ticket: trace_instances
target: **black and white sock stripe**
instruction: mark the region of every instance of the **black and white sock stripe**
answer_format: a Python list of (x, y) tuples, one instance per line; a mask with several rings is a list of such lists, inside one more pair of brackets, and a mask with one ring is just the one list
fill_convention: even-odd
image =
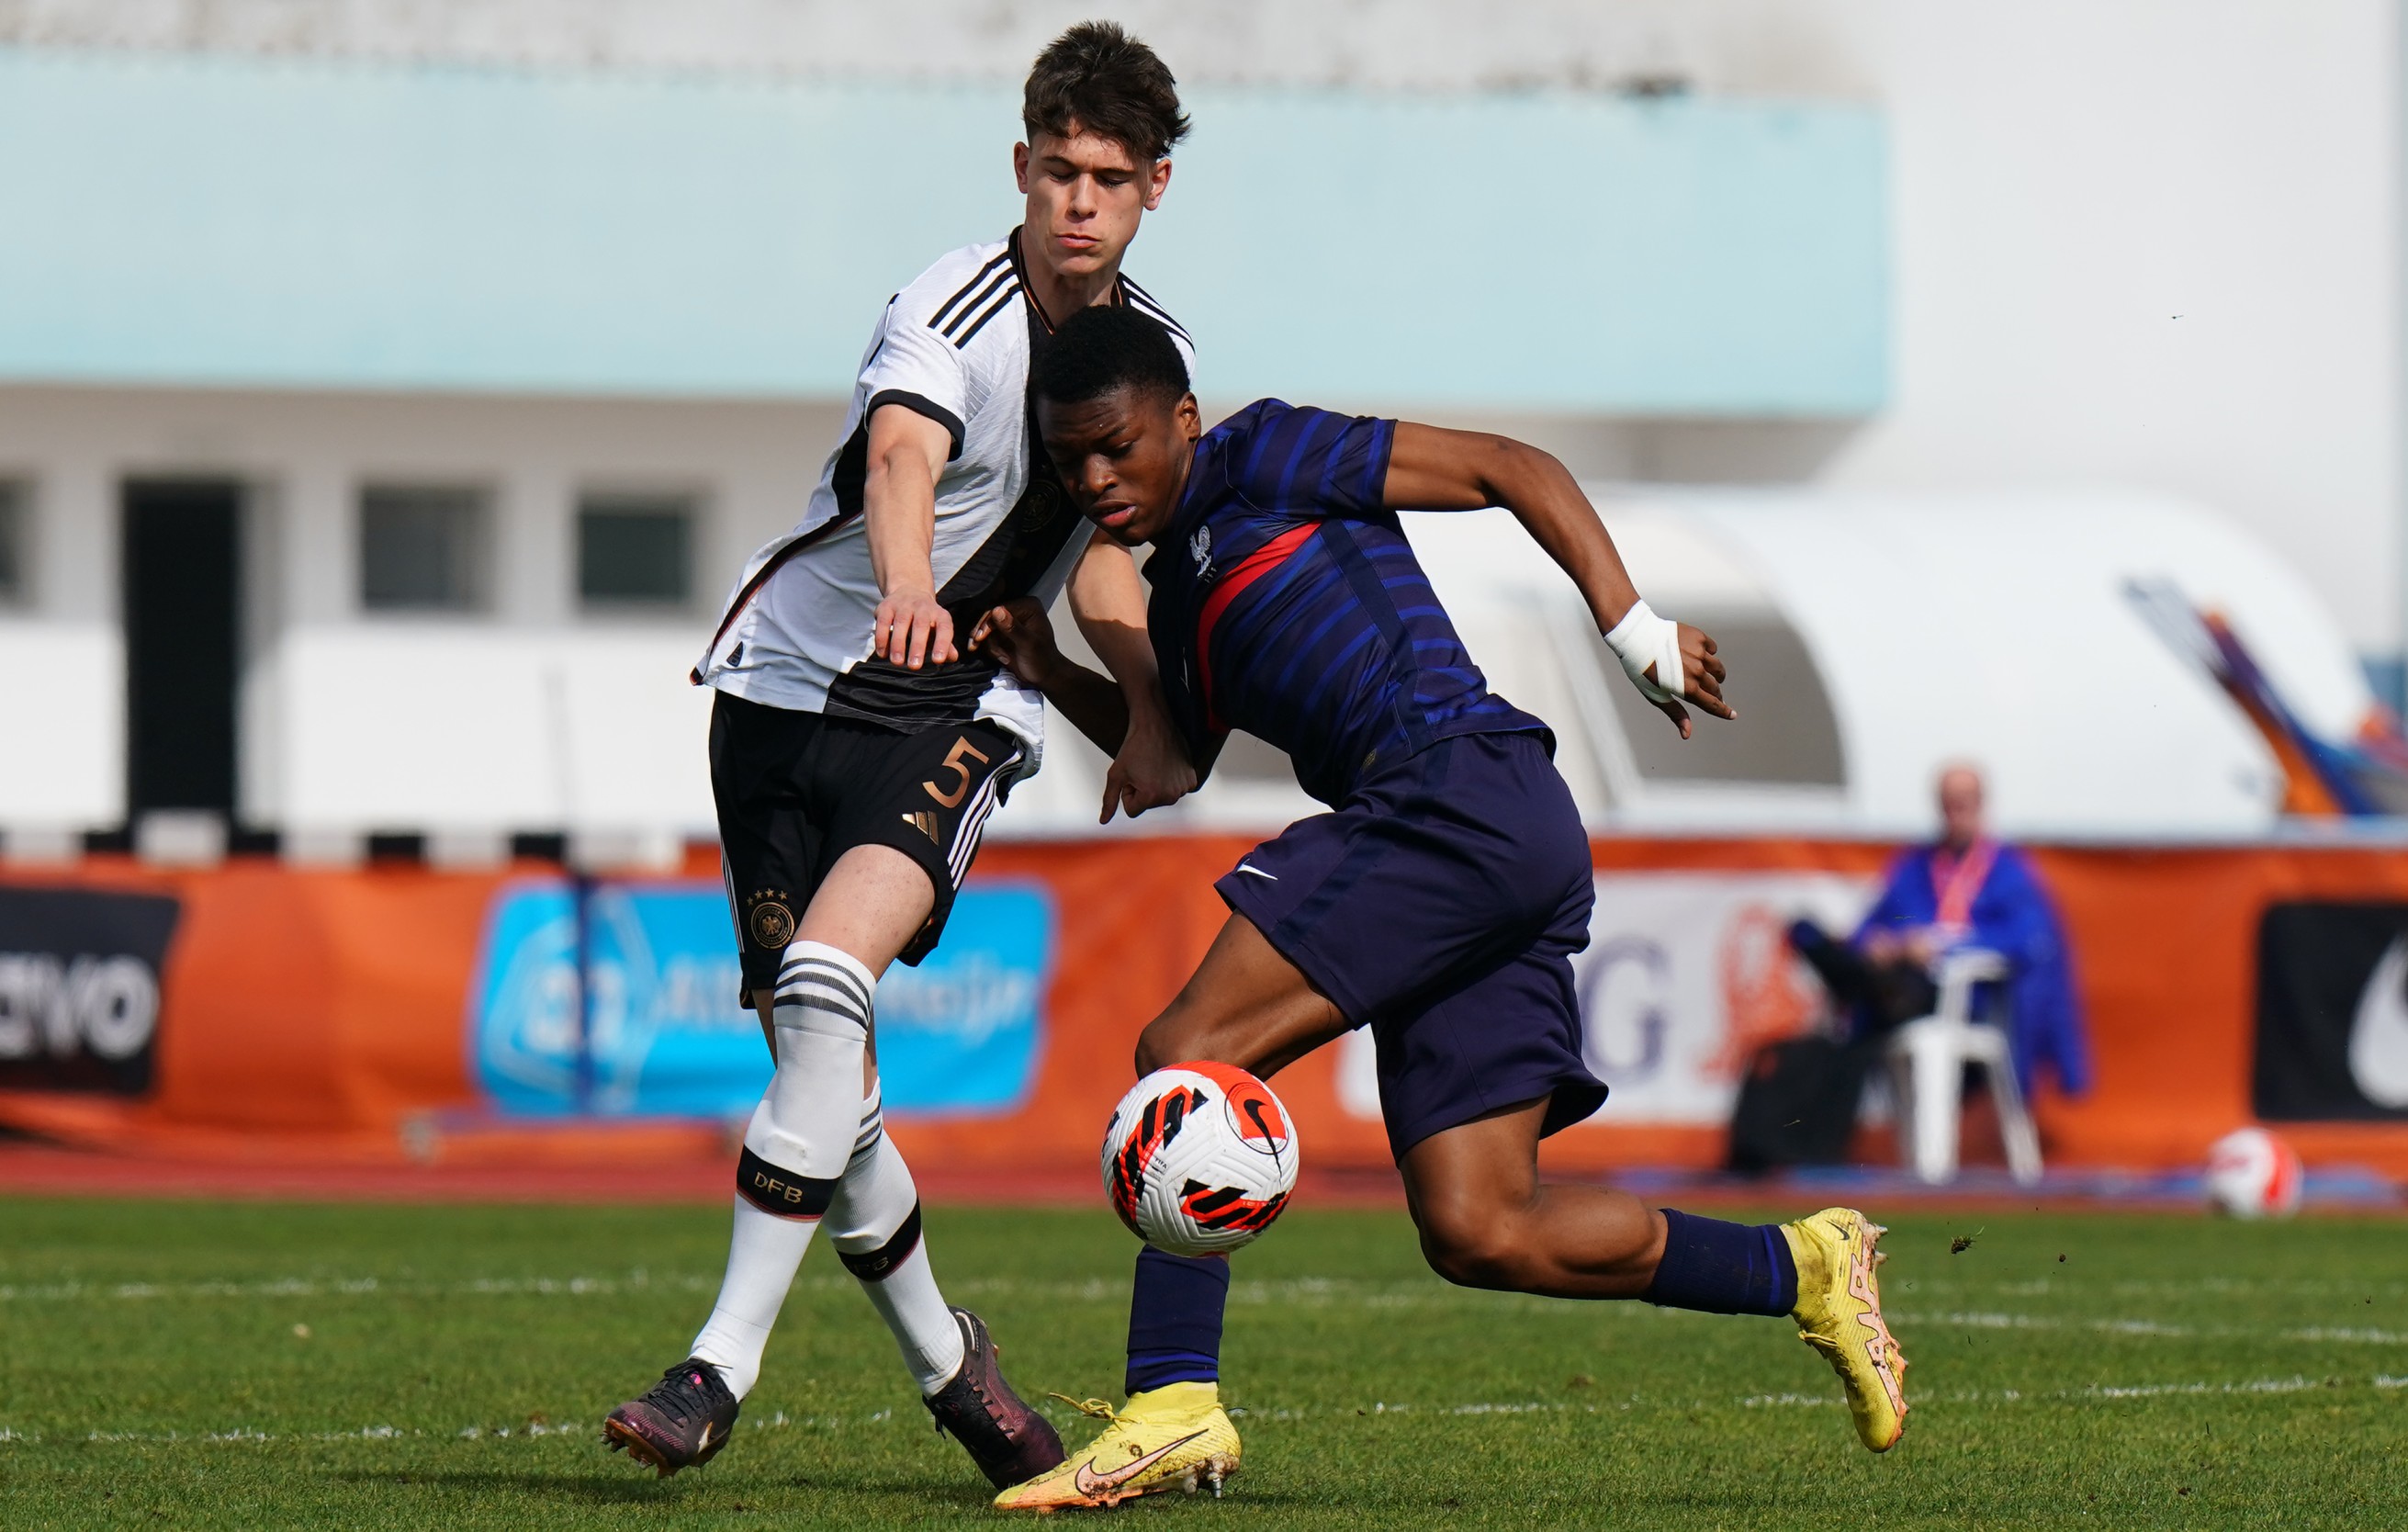
[(866, 1104), (866, 1109), (850, 1159), (856, 1160), (875, 1148), (883, 1135), (882, 1093), (874, 1094)]
[(958, 890), (975, 855), (982, 827), (996, 805), (1001, 790), (1015, 779), (1025, 754), (1016, 748), (996, 771), (987, 777), (961, 816), (947, 860), (953, 886)]
[(773, 997), (773, 1007), (792, 1006), (821, 1010), (846, 1018), (867, 1034), (874, 1012), (873, 995), (858, 976), (840, 966), (810, 954), (790, 954), (781, 967)]

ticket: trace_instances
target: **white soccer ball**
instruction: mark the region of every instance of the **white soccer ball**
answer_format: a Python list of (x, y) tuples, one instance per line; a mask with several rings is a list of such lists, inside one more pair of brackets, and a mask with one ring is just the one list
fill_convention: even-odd
[(2282, 1138), (2261, 1127), (2244, 1127), (2224, 1137), (2212, 1145), (2204, 1181), (2207, 1195), (2214, 1208), (2241, 1219), (2287, 1218), (2297, 1211), (2300, 1201), (2303, 1168), (2300, 1155)]
[(1242, 1068), (1194, 1061), (1159, 1069), (1141, 1080), (1116, 1106), (1102, 1144), (1101, 1166), (1107, 1197), (1124, 1223), (1151, 1245), (1173, 1254), (1198, 1256), (1233, 1251), (1256, 1238), (1286, 1205), (1297, 1181), (1298, 1155), (1296, 1130), (1283, 1104), (1262, 1081)]

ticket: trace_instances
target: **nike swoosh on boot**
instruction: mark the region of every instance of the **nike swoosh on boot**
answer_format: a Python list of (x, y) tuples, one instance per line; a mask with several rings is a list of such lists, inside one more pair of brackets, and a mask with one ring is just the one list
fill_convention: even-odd
[(1165, 1445), (1109, 1473), (1100, 1475), (1091, 1472), (1088, 1463), (1079, 1463), (1074, 1472), (1074, 1485), (1082, 1495), (1094, 1495), (1116, 1488), (1168, 1454), (1203, 1436), (1205, 1432), (1197, 1431)]

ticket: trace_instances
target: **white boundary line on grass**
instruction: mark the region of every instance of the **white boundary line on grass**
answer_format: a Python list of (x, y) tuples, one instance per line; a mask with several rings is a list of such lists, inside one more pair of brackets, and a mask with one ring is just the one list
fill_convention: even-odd
[[(106, 1444), (229, 1444), (448, 1439), (469, 1440), (533, 1439), (594, 1433), (587, 1424), (535, 1422), (494, 1428), (472, 1425), (451, 1433), (380, 1425), (347, 1431), (274, 1433), (243, 1426), (216, 1432), (89, 1432), (51, 1439)], [(2218, 1382), (2191, 1382), (2088, 1386), (2037, 1393), (2015, 1390), (1965, 1391), (1938, 1396), (1928, 1402), (1972, 1404), (2108, 1401), (2119, 1402), (2187, 1396), (2266, 1396), (2305, 1392), (2325, 1386), (2328, 1381), (2294, 1377)], [(1481, 1401), (1443, 1406), (1377, 1400), (1365, 1406), (1287, 1409), (1231, 1409), (1231, 1415), (1260, 1420), (1293, 1421), (1320, 1415), (1354, 1416), (1421, 1413), (1465, 1417), (1561, 1413), (1624, 1413), (1642, 1406), (1682, 1412), (1713, 1406), (1697, 1402), (1648, 1401), (1635, 1396), (1622, 1403), (1579, 1405), (1542, 1401)], [(895, 1412), (891, 1408), (859, 1415), (790, 1417), (783, 1411), (751, 1423), (752, 1429), (840, 1429), (893, 1424)], [(1785, 1393), (1745, 1396), (1726, 1402), (1743, 1408), (1843, 1408), (1844, 1401), (1835, 1395)], [(40, 1444), (44, 1435), (0, 1425), (0, 1443)], [(2367, 1382), (2380, 1391), (2408, 1390), (2408, 1377), (2376, 1374)]]
[(1986, 1311), (1920, 1312), (1893, 1310), (1886, 1316), (1895, 1326), (1928, 1325), (1985, 1329), (2050, 1330), (2078, 1328), (2096, 1333), (2165, 1339), (2274, 1339), (2289, 1341), (2396, 1345), (2408, 1344), (2408, 1332), (2365, 1327), (2313, 1326), (2271, 1333), (2262, 1329), (2225, 1326), (2190, 1326), (2131, 1319), (2086, 1319)]

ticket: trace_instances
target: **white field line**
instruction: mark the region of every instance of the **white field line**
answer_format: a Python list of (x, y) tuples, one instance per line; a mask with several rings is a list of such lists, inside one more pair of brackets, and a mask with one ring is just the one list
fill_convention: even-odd
[[(419, 1439), (501, 1440), (580, 1436), (599, 1440), (598, 1425), (577, 1422), (557, 1423), (537, 1420), (519, 1425), (500, 1426), (469, 1425), (452, 1432), (377, 1425), (351, 1431), (269, 1432), (249, 1427), (206, 1432), (121, 1432), (98, 1431), (53, 1437), (53, 1440), (104, 1443), (201, 1443), (205, 1444)], [(857, 1416), (844, 1415), (790, 1417), (783, 1411), (747, 1423), (753, 1429), (834, 1429), (890, 1423), (896, 1412), (890, 1408)], [(39, 1443), (42, 1434), (0, 1427), (0, 1442)]]
[[(659, 1291), (714, 1292), (722, 1281), (717, 1274), (636, 1272), (611, 1276), (486, 1278), (445, 1282), (406, 1277), (320, 1278), (284, 1277), (242, 1281), (117, 1282), (77, 1281), (45, 1283), (0, 1283), (0, 1304), (133, 1302), (184, 1299), (247, 1300), (323, 1297), (566, 1297), (608, 1296)], [(1390, 1282), (1312, 1278), (1234, 1282), (1229, 1302), (1239, 1306), (1401, 1308), (1481, 1306), (1500, 1303), (1550, 1303), (1520, 1295), (1459, 1292), (1417, 1281)], [(1125, 1281), (1096, 1278), (1070, 1282), (972, 1278), (947, 1283), (948, 1291), (960, 1297), (1016, 1297), (1065, 1303), (1125, 1304), (1128, 1291)], [(850, 1276), (800, 1277), (794, 1287), (806, 1292), (851, 1291), (857, 1285)], [(1620, 1315), (1673, 1313), (1617, 1304), (1598, 1310)]]
[(670, 1275), (656, 1280), (638, 1270), (623, 1277), (480, 1279), (446, 1283), (387, 1278), (282, 1278), (243, 1281), (210, 1281), (180, 1283), (70, 1281), (42, 1284), (0, 1284), (0, 1302), (147, 1301), (167, 1299), (265, 1299), (331, 1296), (577, 1296), (641, 1292), (661, 1286), (678, 1290), (708, 1290), (717, 1287), (718, 1279), (693, 1275)]
[[(1994, 1391), (1959, 1391), (1916, 1401), (1977, 1404), (2008, 1404), (2033, 1401), (2121, 1401), (2181, 1396), (2255, 1396), (2293, 1394), (2324, 1386), (2323, 1381), (2297, 1377), (2219, 1382), (2187, 1382), (2125, 1385), (2098, 1384), (2049, 1391), (1998, 1390)], [(1754, 1396), (1739, 1401), (1749, 1408), (1794, 1406), (1842, 1408), (1845, 1401), (1837, 1396), (1789, 1394)], [(2408, 1381), (2379, 1374), (2368, 1381), (2378, 1389), (2408, 1387)]]
[[(405, 1277), (283, 1277), (239, 1281), (118, 1282), (74, 1281), (48, 1283), (0, 1283), (0, 1302), (141, 1300), (185, 1298), (270, 1298), (306, 1296), (605, 1296), (658, 1289), (715, 1289), (721, 1278), (698, 1273), (652, 1273), (641, 1269), (609, 1276), (484, 1278), (441, 1282)], [(1414, 1295), (1399, 1285), (1323, 1279), (1233, 1283), (1232, 1299), (1257, 1303), (1324, 1297), (1336, 1301), (1358, 1301), (1398, 1285), (1401, 1296)], [(1006, 1279), (975, 1279), (951, 1284), (958, 1292), (1123, 1302), (1127, 1291), (1125, 1283), (1097, 1278), (1080, 1281), (1033, 1282)], [(849, 1277), (817, 1276), (798, 1280), (797, 1287), (833, 1291), (855, 1285)]]
[(2396, 1345), (2408, 1344), (2408, 1332), (2365, 1327), (2312, 1326), (2270, 1333), (2261, 1329), (2224, 1326), (2187, 1326), (2137, 1319), (2085, 1319), (1985, 1311), (1916, 1312), (1898, 1311), (1886, 1315), (1894, 1325), (1922, 1325), (1985, 1329), (2046, 1330), (2078, 1329), (2096, 1333), (2162, 1339), (2272, 1339), (2289, 1341)]
[[(717, 1290), (719, 1276), (689, 1272), (652, 1273), (640, 1268), (622, 1274), (481, 1278), (442, 1283), (408, 1277), (281, 1277), (243, 1281), (0, 1283), (0, 1304), (394, 1297), (607, 1297), (652, 1292), (706, 1293)], [(2085, 1318), (1978, 1310), (1891, 1310), (1894, 1324), (2006, 1330), (2085, 1330), (2098, 1334), (2166, 1339), (2268, 1339), (2308, 1343), (2408, 1345), (2408, 1331), (2365, 1326), (2309, 1326), (2276, 1332), (2243, 1327), (2186, 1325), (2140, 1318)], [(1368, 1309), (1455, 1309), (1507, 1302), (1555, 1307), (1551, 1300), (1430, 1287), (1423, 1283), (1308, 1278), (1233, 1282), (1229, 1295), (1232, 1305)], [(959, 1298), (1010, 1297), (1065, 1303), (1125, 1303), (1127, 1288), (1121, 1281), (1029, 1281), (1008, 1278), (969, 1279), (947, 1284)], [(1685, 1320), (1704, 1317), (1635, 1304), (1599, 1304), (1590, 1309), (1598, 1318)], [(844, 1275), (801, 1277), (795, 1287), (809, 1292), (850, 1291), (856, 1283)], [(2051, 1289), (2046, 1280), (2000, 1286), (2036, 1296)], [(2359, 1292), (2361, 1284), (2344, 1284), (2333, 1291)]]
[[(596, 1435), (598, 1427), (577, 1422), (554, 1424), (539, 1420), (509, 1426), (469, 1425), (452, 1432), (376, 1425), (351, 1431), (268, 1432), (251, 1427), (202, 1432), (116, 1432), (96, 1430), (49, 1438), (57, 1442), (234, 1445), (256, 1443), (381, 1441), (444, 1439), (502, 1441)], [(1636, 1395), (1618, 1403), (1574, 1404), (1534, 1400), (1426, 1404), (1379, 1400), (1360, 1407), (1231, 1408), (1233, 1417), (1291, 1422), (1312, 1418), (1416, 1413), (1456, 1417), (1625, 1413), (1640, 1409), (1688, 1411), (1719, 1407), (1716, 1401), (1646, 1400)], [(1928, 1398), (1927, 1402), (2008, 1404), (2041, 1401), (2118, 1402), (2168, 1396), (2288, 1395), (2325, 1386), (2322, 1381), (2296, 1377), (2218, 1382), (2190, 1382), (2088, 1386), (2050, 1391), (1961, 1391)], [(752, 1430), (843, 1430), (893, 1425), (896, 1411), (890, 1408), (867, 1413), (791, 1417), (781, 1410), (749, 1423)], [(1836, 1395), (1784, 1393), (1744, 1396), (1718, 1403), (1750, 1409), (1796, 1407), (1841, 1410), (1845, 1402)], [(39, 1444), (46, 1439), (42, 1433), (0, 1426), (0, 1443)], [(2380, 1391), (2408, 1389), (2408, 1378), (2377, 1373), (2367, 1382)]]
[[(179, 1282), (83, 1281), (0, 1283), (0, 1302), (397, 1296), (606, 1296), (665, 1287), (681, 1290), (716, 1289), (717, 1273), (650, 1273), (638, 1268), (609, 1275), (492, 1277), (438, 1283), (411, 1276), (286, 1276), (236, 1281), (222, 1280)], [(1894, 1301), (1910, 1293), (1924, 1298), (1986, 1293), (2002, 1296), (2095, 1296), (2103, 1290), (2120, 1296), (2408, 1296), (2408, 1283), (2327, 1281), (2254, 1281), (2218, 1277), (2180, 1281), (2128, 1281), (2084, 1287), (2051, 1278), (1982, 1285), (1941, 1280), (1898, 1284), (1890, 1295)], [(1529, 1301), (1515, 1295), (1459, 1292), (1412, 1280), (1398, 1281), (1318, 1278), (1252, 1281), (1242, 1278), (1230, 1288), (1232, 1303), (1366, 1303), (1404, 1306)], [(966, 1295), (1040, 1297), (1067, 1301), (1125, 1302), (1125, 1283), (1098, 1278), (1076, 1281), (984, 1278), (953, 1282), (953, 1289)], [(2332, 1331), (2315, 1338), (2408, 1340), (2408, 1334), (2366, 1329)], [(851, 1278), (832, 1274), (802, 1277), (797, 1287), (833, 1291), (852, 1287)], [(1994, 1327), (2048, 1327), (2059, 1322), (2001, 1314)], [(1981, 1324), (1979, 1316), (1969, 1312), (1925, 1322)], [(1642, 1305), (1607, 1305), (1605, 1312), (1646, 1312)], [(2097, 1321), (2145, 1327), (2152, 1321)]]
[[(409, 1277), (280, 1277), (244, 1281), (0, 1283), (0, 1303), (97, 1303), (198, 1300), (374, 1299), (394, 1297), (589, 1298), (662, 1292), (698, 1294), (717, 1291), (719, 1277), (691, 1272), (652, 1273), (639, 1267), (621, 1275), (528, 1276), (436, 1282)], [(2180, 1324), (2138, 1318), (2086, 1318), (1982, 1310), (1892, 1310), (1889, 1317), (1896, 1325), (2029, 1331), (2076, 1331), (2137, 1339), (2194, 1339), (2377, 1346), (2408, 1346), (2408, 1331), (2368, 1326), (2315, 1325), (2272, 1332), (2258, 1328)], [(1506, 1302), (1555, 1307), (1551, 1300), (1430, 1287), (1418, 1282), (1382, 1282), (1346, 1279), (1308, 1278), (1275, 1281), (1239, 1281), (1229, 1290), (1232, 1305), (1383, 1310), (1407, 1309), (1452, 1310)], [(1010, 1297), (1065, 1304), (1125, 1304), (1127, 1287), (1118, 1281), (1039, 1281), (990, 1277), (950, 1283), (957, 1298)], [(1600, 1304), (1589, 1308), (1598, 1319), (1629, 1320), (1717, 1318), (1633, 1304)], [(804, 1276), (794, 1285), (806, 1291), (832, 1293), (857, 1285), (846, 1275)], [(2051, 1286), (2042, 1280), (2000, 1286), (2036, 1296)], [(2334, 1291), (2358, 1292), (2363, 1284), (2348, 1284)]]

